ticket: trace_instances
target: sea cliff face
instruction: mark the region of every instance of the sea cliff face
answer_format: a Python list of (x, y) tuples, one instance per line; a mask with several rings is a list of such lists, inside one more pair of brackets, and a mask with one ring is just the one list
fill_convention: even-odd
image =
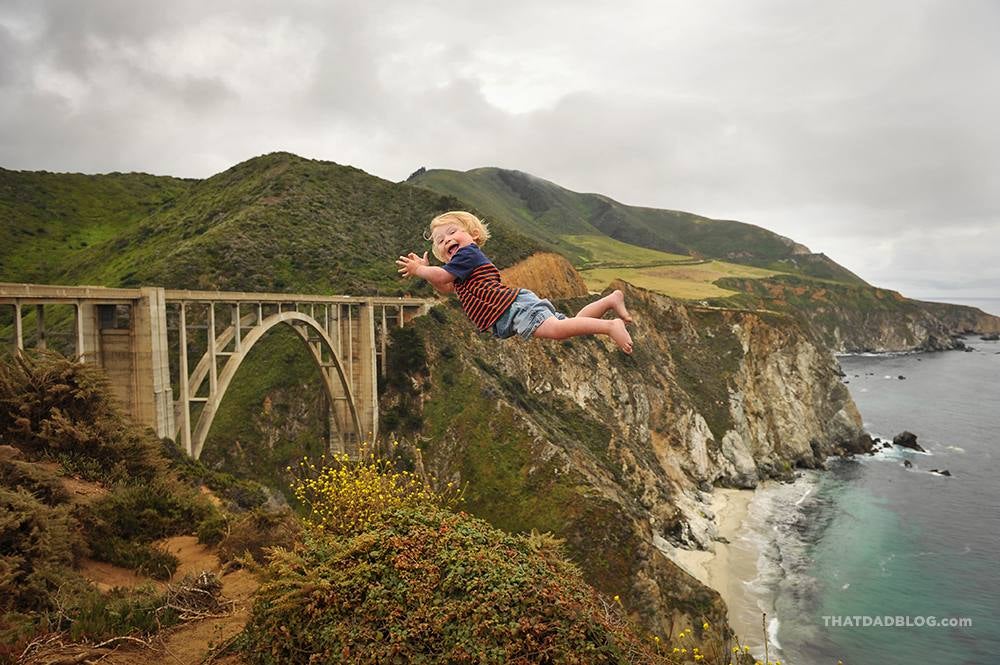
[(762, 279), (724, 278), (716, 283), (721, 286), (743, 292), (738, 300), (753, 308), (785, 312), (801, 321), (803, 326), (818, 342), (837, 352), (875, 352), (932, 351), (962, 348), (958, 336), (963, 333), (987, 333), (1000, 331), (1000, 317), (989, 315), (974, 307), (912, 300), (895, 291), (864, 285), (813, 282), (790, 276)]
[[(442, 480), (467, 484), (468, 510), (508, 530), (548, 530), (563, 538), (592, 585), (618, 596), (651, 631), (726, 621), (721, 598), (676, 566), (660, 551), (668, 546), (709, 547), (717, 533), (707, 499), (713, 485), (752, 487), (763, 478), (789, 476), (795, 466), (816, 466), (826, 455), (853, 449), (864, 441), (859, 414), (839, 378), (834, 358), (802, 332), (794, 318), (776, 314), (694, 307), (621, 283), (635, 321), (633, 356), (625, 356), (606, 338), (578, 338), (561, 342), (515, 339), (500, 341), (477, 334), (454, 302), (438, 307), (396, 337), (382, 408), (392, 429), (416, 442), (415, 461)], [(560, 301), (558, 305), (570, 315), (585, 304), (588, 297)]]

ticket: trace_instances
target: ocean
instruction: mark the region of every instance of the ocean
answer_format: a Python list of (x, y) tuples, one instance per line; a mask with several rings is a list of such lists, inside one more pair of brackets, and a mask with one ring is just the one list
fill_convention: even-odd
[[(905, 429), (915, 433), (926, 454), (896, 447), (862, 458), (829, 460), (827, 471), (803, 473), (794, 483), (779, 484), (755, 493), (740, 537), (752, 543), (758, 555), (756, 578), (745, 583), (747, 595), (768, 617), (770, 659), (793, 665), (888, 665), (993, 663), (1000, 657), (1000, 344), (970, 337), (967, 342), (976, 351), (874, 356), (842, 356), (839, 360), (868, 432), (886, 441)], [(764, 631), (748, 640), (757, 655)], [(949, 470), (951, 478), (933, 473), (931, 469)]]

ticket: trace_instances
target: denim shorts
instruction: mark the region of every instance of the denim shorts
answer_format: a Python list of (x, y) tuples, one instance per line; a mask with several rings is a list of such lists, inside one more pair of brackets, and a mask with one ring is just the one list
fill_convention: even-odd
[(547, 319), (554, 316), (559, 319), (567, 319), (566, 315), (557, 311), (549, 300), (540, 298), (530, 290), (520, 289), (516, 299), (494, 324), (490, 329), (494, 336), (501, 339), (505, 339), (517, 334), (526, 339), (530, 339), (538, 327)]

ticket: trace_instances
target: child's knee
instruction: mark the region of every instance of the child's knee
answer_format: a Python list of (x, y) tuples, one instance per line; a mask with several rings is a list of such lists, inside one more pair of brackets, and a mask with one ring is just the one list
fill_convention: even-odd
[(535, 330), (533, 334), (534, 337), (546, 339), (561, 339), (562, 335), (561, 328), (559, 324), (559, 320), (555, 317), (549, 317), (542, 322)]

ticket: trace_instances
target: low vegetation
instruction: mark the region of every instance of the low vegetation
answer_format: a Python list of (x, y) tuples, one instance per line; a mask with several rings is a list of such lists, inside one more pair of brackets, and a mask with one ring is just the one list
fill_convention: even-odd
[(671, 662), (655, 639), (644, 639), (631, 624), (617, 600), (603, 597), (585, 583), (578, 569), (564, 558), (559, 540), (543, 535), (510, 535), (464, 513), (447, 510), (461, 497), (452, 486), (438, 489), (411, 474), (396, 471), (390, 462), (369, 455), (356, 462), (338, 457), (329, 464), (302, 463), (296, 471), (296, 489), (309, 511), (306, 536), (299, 546), (273, 553), (243, 638), (242, 653), (249, 662), (262, 664), (328, 662), (637, 663)]
[[(126, 567), (153, 578), (168, 579), (177, 567), (177, 558), (154, 545), (159, 538), (188, 533), (220, 520), (221, 512), (192, 484), (184, 480), (171, 466), (160, 441), (125, 417), (113, 399), (101, 370), (49, 352), (0, 359), (0, 645), (0, 662), (13, 661), (38, 634), (64, 635), (67, 640), (98, 641), (122, 635), (150, 633), (179, 619), (163, 592), (153, 587), (102, 592), (85, 580), (76, 569), (84, 556)], [(83, 498), (67, 490), (67, 481), (88, 489)]]

